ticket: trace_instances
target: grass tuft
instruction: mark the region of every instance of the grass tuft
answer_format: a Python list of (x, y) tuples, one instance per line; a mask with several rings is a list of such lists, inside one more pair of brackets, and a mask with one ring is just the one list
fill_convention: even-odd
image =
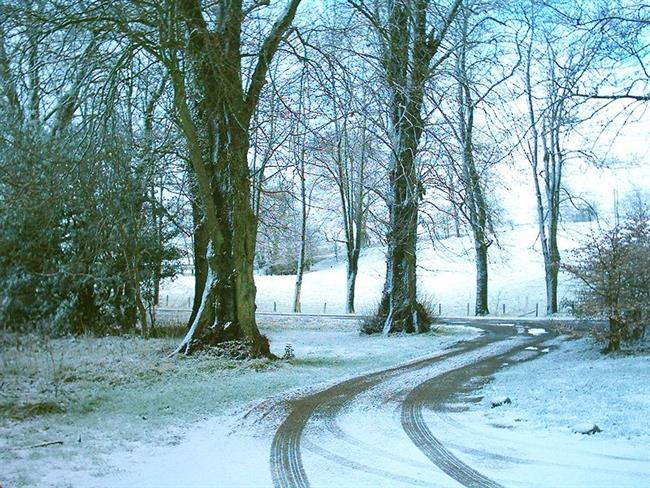
[(0, 404), (0, 415), (16, 420), (24, 420), (45, 415), (65, 413), (66, 409), (64, 405), (58, 402), (50, 401), (44, 401), (42, 402), (19, 404), (6, 403)]

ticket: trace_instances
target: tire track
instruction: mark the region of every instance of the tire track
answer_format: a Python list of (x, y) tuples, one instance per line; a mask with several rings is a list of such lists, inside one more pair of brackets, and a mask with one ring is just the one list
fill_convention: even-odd
[(412, 403), (405, 403), (402, 412), (402, 424), (406, 432), (419, 449), (437, 466), (448, 475), (463, 485), (468, 487), (497, 488), (503, 486), (486, 477), (461, 461), (445, 448), (432, 434), (423, 420), (421, 410)]
[[(324, 408), (327, 413), (326, 418), (332, 419), (361, 393), (384, 381), (404, 373), (411, 372), (504, 339), (517, 333), (512, 329), (503, 327), (493, 327), (481, 324), (488, 333), (473, 340), (462, 343), (450, 351), (410, 363), (350, 379), (320, 391), (288, 402), (290, 413), (277, 430), (272, 442), (270, 457), (271, 472), (274, 486), (278, 488), (309, 487), (309, 480), (303, 465), (301, 453), (301, 441), (305, 427), (316, 410)], [(329, 458), (348, 466), (351, 461), (329, 452)], [(360, 464), (355, 462), (355, 469), (362, 469)]]
[(401, 422), (404, 430), (418, 448), (441, 470), (464, 486), (480, 488), (503, 488), (500, 484), (492, 480), (466, 464), (449, 451), (432, 433), (424, 420), (422, 411), (425, 407), (435, 405), (440, 407), (456, 392), (462, 388), (463, 383), (477, 376), (488, 376), (496, 372), (505, 359), (519, 352), (523, 351), (526, 347), (543, 342), (544, 338), (537, 338), (529, 340), (505, 353), (489, 357), (472, 365), (457, 369), (428, 380), (420, 384), (409, 393), (402, 405)]

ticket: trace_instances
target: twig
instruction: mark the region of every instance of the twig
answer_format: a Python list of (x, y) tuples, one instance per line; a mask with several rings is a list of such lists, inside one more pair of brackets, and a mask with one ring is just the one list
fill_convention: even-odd
[(55, 441), (51, 441), (42, 443), (29, 446), (19, 447), (8, 449), (11, 450), (17, 450), (30, 449), (37, 448), (46, 447), (54, 445), (63, 445), (64, 443), (63, 441), (59, 440)]

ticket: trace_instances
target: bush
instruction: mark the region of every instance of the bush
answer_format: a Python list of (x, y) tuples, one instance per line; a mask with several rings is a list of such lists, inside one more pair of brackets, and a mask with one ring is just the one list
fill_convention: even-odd
[(610, 323), (606, 336), (607, 344), (603, 352), (611, 352), (619, 350), (622, 343), (636, 341), (644, 336), (647, 322), (650, 317), (650, 220), (645, 213), (638, 213), (621, 224), (599, 235), (594, 235), (586, 245), (574, 251), (574, 263), (563, 266), (574, 276), (580, 284), (577, 294), (575, 309), (576, 315), (588, 317), (606, 317)]
[(168, 220), (158, 201), (150, 195), (154, 174), (128, 142), (116, 136), (91, 151), (75, 150), (78, 139), (56, 141), (28, 133), (21, 138), (23, 145), (15, 149), (0, 141), (0, 247), (0, 323), (11, 330), (49, 330), (52, 334), (127, 332), (135, 329), (138, 320), (137, 307), (139, 303), (154, 304), (158, 281), (174, 274), (180, 253), (173, 243), (179, 231)]

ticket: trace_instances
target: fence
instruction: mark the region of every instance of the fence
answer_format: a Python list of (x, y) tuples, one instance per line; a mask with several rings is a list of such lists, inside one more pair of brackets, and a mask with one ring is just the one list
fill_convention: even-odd
[[(501, 302), (493, 303), (490, 308), (490, 317), (540, 317), (546, 314), (546, 301), (530, 302), (526, 300), (525, 304)], [(359, 306), (356, 315), (346, 314), (344, 305), (340, 303), (331, 304), (327, 302), (317, 303), (312, 302), (301, 304), (300, 314), (304, 316), (324, 316), (344, 318), (362, 318), (372, 315), (373, 310)], [(190, 315), (192, 302), (190, 297), (180, 306), (169, 306), (169, 296), (165, 296), (156, 310), (157, 321), (162, 324), (177, 324), (188, 320)], [(474, 316), (474, 304), (469, 302), (448, 304), (442, 303), (432, 304), (433, 313), (440, 317), (469, 317)], [(293, 307), (286, 301), (272, 301), (266, 300), (258, 304), (257, 313), (261, 315), (272, 314), (293, 314)], [(175, 299), (174, 304), (178, 305), (179, 301)]]

